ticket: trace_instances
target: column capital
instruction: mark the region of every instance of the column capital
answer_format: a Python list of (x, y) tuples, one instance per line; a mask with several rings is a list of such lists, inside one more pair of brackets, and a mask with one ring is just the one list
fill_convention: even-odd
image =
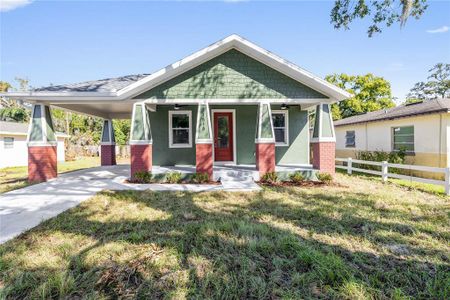
[(104, 118), (103, 123), (101, 138), (101, 145), (115, 145), (115, 136), (114, 131), (113, 124), (111, 119), (105, 119)]
[(328, 142), (336, 142), (334, 126), (331, 113), (330, 104), (326, 103), (321, 103), (316, 106), (316, 111), (315, 115), (314, 124), (313, 134), (311, 138), (311, 143)]
[(258, 106), (257, 117), (256, 134), (255, 139), (255, 143), (259, 144), (268, 143), (275, 143), (275, 137), (274, 133), (272, 117), (270, 103), (268, 102), (261, 102)]
[(143, 102), (138, 102), (133, 105), (132, 120), (131, 124), (130, 139), (130, 145), (152, 145), (152, 137), (150, 119), (150, 113), (145, 103)]
[(212, 130), (210, 112), (209, 106), (208, 102), (198, 103), (197, 121), (196, 125), (196, 129), (195, 144), (213, 144), (212, 134)]
[(42, 104), (33, 104), (32, 109), (31, 117), (28, 132), (27, 139), (27, 143), (28, 147), (51, 146), (56, 146), (57, 144), (53, 123), (49, 106)]

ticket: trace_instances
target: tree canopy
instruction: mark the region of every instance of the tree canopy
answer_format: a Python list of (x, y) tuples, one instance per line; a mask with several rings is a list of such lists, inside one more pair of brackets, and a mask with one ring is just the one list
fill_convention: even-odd
[(427, 9), (427, 0), (343, 0), (335, 0), (335, 3), (330, 15), (332, 23), (336, 29), (344, 28), (345, 29), (349, 29), (351, 23), (357, 19), (371, 18), (371, 24), (368, 28), (367, 33), (370, 38), (376, 33), (381, 33), (383, 26), (389, 27), (395, 23), (400, 23), (400, 26), (404, 26), (409, 17), (414, 17), (415, 19), (419, 19)]
[(363, 75), (350, 75), (342, 73), (343, 74), (334, 74), (326, 76), (325, 79), (329, 82), (353, 94), (354, 96), (348, 99), (332, 105), (332, 109), (333, 119), (336, 120), (356, 115), (367, 112), (379, 110), (385, 108), (390, 108), (395, 106), (392, 95), (390, 83), (382, 77), (377, 77), (370, 73)]
[(428, 81), (424, 82), (417, 82), (407, 95), (407, 102), (411, 102), (415, 100), (427, 100), (431, 99), (440, 98), (450, 97), (450, 64), (438, 63), (428, 70), (429, 76), (427, 77)]

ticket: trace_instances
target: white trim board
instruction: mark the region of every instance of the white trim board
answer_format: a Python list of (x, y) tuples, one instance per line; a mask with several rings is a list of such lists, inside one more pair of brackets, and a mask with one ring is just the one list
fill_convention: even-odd
[(211, 59), (232, 49), (235, 49), (282, 73), (303, 84), (329, 97), (330, 103), (343, 100), (351, 97), (351, 94), (343, 90), (315, 75), (280, 57), (260, 47), (237, 35), (233, 34), (176, 62), (117, 91), (103, 92), (37, 92), (15, 93), (1, 93), (2, 96), (21, 98), (29, 100), (44, 100), (50, 102), (53, 100), (80, 100), (80, 98), (85, 98), (91, 100), (125, 100), (136, 96), (169, 80)]

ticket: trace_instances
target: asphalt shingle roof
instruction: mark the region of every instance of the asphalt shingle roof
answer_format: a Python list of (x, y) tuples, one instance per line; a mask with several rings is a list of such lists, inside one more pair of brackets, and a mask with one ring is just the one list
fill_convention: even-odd
[(385, 109), (367, 113), (339, 120), (334, 122), (335, 126), (340, 126), (352, 124), (369, 122), (393, 119), (416, 115), (435, 113), (442, 112), (450, 112), (450, 99), (448, 98), (446, 99), (439, 99), (424, 101), (424, 102), (398, 106), (390, 109)]
[(136, 75), (129, 75), (120, 77), (103, 79), (99, 80), (89, 81), (71, 84), (49, 86), (40, 88), (34, 89), (35, 92), (112, 92), (117, 91), (151, 74), (138, 74)]

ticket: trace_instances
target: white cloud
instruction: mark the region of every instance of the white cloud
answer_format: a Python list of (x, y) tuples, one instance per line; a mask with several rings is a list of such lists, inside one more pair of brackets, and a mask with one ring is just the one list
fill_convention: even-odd
[(0, 12), (4, 12), (13, 10), (17, 8), (25, 6), (29, 4), (31, 4), (32, 0), (0, 0)]
[(447, 26), (443, 26), (435, 29), (429, 30), (427, 30), (427, 33), (435, 34), (436, 33), (443, 33), (448, 32), (450, 28)]

